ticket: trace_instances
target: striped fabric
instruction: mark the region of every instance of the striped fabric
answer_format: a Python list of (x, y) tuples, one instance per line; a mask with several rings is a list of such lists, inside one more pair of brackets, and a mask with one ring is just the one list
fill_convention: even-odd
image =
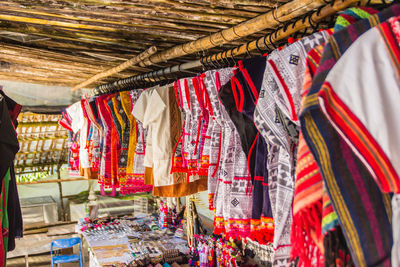
[[(387, 23), (383, 23), (364, 35), (362, 42), (357, 42), (353, 49), (354, 53), (358, 53), (360, 61), (351, 66), (359, 69), (354, 70), (354, 74), (359, 77), (356, 82), (344, 80), (337, 82), (334, 78), (341, 68), (337, 67), (332, 70), (319, 93), (321, 106), (331, 122), (353, 150), (365, 164), (383, 192), (400, 192), (400, 179), (398, 173), (399, 158), (396, 152), (392, 152), (389, 146), (395, 145), (395, 140), (399, 138), (397, 127), (389, 127), (393, 113), (395, 118), (399, 112), (398, 103), (400, 99), (398, 82), (400, 77), (400, 52), (399, 41), (396, 37), (399, 33), (399, 21), (392, 17)], [(376, 53), (365, 58), (361, 56), (365, 51), (369, 52), (372, 47), (377, 47), (380, 43), (380, 54)], [(379, 74), (373, 65), (379, 59), (379, 70), (386, 70)], [(358, 81), (361, 77), (369, 80), (368, 86)], [(368, 92), (369, 97), (357, 101), (360, 95)], [(366, 61), (370, 60), (368, 67), (361, 68), (361, 63)], [(383, 73), (387, 75), (384, 82), (379, 81)], [(343, 62), (353, 61), (348, 56)], [(377, 120), (380, 124), (373, 123), (371, 119)], [(348, 92), (348, 88), (352, 88), (352, 92)], [(373, 83), (373, 88), (369, 87)], [(373, 117), (375, 113), (378, 117)]]
[(353, 8), (349, 8), (344, 11), (340, 13), (335, 23), (334, 30), (333, 28), (334, 32), (337, 32), (351, 25), (360, 20), (370, 16), (371, 14), (375, 14), (378, 12), (374, 9), (369, 7), (351, 7)]
[(311, 88), (304, 101), (304, 106), (300, 118), (302, 130), (306, 141), (319, 166), (328, 190), (329, 196), (336, 211), (346, 239), (351, 251), (353, 260), (356, 266), (390, 266), (390, 252), (392, 244), (390, 221), (391, 215), (390, 198), (380, 192), (369, 172), (347, 144), (326, 119), (318, 104), (318, 93), (328, 73), (342, 55), (360, 35), (379, 23), (400, 12), (399, 6), (395, 5), (369, 18), (356, 23), (334, 34), (326, 45), (322, 58)]

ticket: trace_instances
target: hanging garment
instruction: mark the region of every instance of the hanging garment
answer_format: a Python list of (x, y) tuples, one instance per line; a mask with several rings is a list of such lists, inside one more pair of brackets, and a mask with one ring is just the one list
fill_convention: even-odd
[[(126, 177), (124, 172), (120, 173), (119, 164), (121, 151), (122, 129), (122, 125), (121, 123), (122, 119), (119, 114), (119, 110), (118, 107), (115, 107), (114, 104), (116, 98), (116, 94), (113, 94), (108, 97), (107, 108), (111, 115), (113, 121), (111, 142), (112, 148), (111, 158), (112, 172), (112, 177), (116, 179), (118, 183)], [(120, 121), (119, 116), (121, 119)]]
[[(267, 60), (267, 65), (264, 76), (263, 89), (261, 90), (254, 117), (254, 121), (268, 145), (268, 157), (267, 161), (268, 175), (269, 193), (275, 225), (274, 238), (274, 247), (276, 248), (273, 266), (287, 266), (289, 261), (290, 247), (290, 231), (292, 220), (292, 213), (291, 209), (294, 186), (294, 174), (296, 158), (294, 153), (297, 143), (297, 132), (296, 128), (291, 121), (298, 121), (295, 113), (299, 106), (300, 94), (305, 64), (305, 57), (308, 51), (325, 40), (325, 33), (317, 33), (301, 40), (279, 51), (275, 51), (271, 53)], [(296, 102), (292, 100), (295, 95)], [(291, 89), (293, 96), (289, 94)], [(290, 107), (289, 112), (287, 107)]]
[[(297, 116), (300, 106), (300, 98), (306, 64), (306, 56), (308, 51), (324, 42), (328, 35), (326, 32), (318, 32), (304, 38), (269, 56), (267, 67), (270, 72), (268, 79), (273, 79), (272, 83), (266, 86), (266, 90), (270, 90), (269, 97), (274, 97), (274, 100), (269, 100), (270, 110), (274, 116), (270, 115), (269, 122), (276, 124), (275, 129), (271, 132), (276, 134), (285, 130), (285, 134), (279, 138), (275, 136), (267, 141), (279, 146), (277, 147), (279, 158), (278, 164), (275, 168), (277, 169), (276, 178), (272, 176), (269, 185), (271, 202), (275, 202), (275, 207), (273, 206), (276, 231), (274, 237), (274, 246), (286, 246), (280, 249), (281, 253), (277, 249), (276, 262), (274, 259), (274, 264), (289, 264), (284, 262), (284, 258), (290, 250), (290, 234), (292, 222), (291, 206), (291, 202), (293, 196), (296, 162), (296, 155), (298, 139), (298, 121)], [(285, 162), (286, 166), (280, 165), (280, 161)], [(277, 213), (279, 209), (282, 209), (281, 215)], [(264, 95), (262, 101), (266, 101)], [(271, 173), (275, 172), (271, 168)]]
[(198, 151), (196, 152), (198, 153), (197, 157), (199, 162), (198, 167), (197, 174), (199, 175), (208, 176), (209, 160), (209, 151), (206, 152), (205, 149), (206, 143), (210, 142), (211, 136), (210, 137), (211, 130), (209, 130), (210, 119), (210, 115), (209, 108), (212, 111), (211, 105), (208, 93), (205, 87), (204, 78), (205, 80), (205, 74), (203, 74), (197, 79), (197, 83), (199, 95), (201, 112), (201, 121), (200, 138), (199, 143), (197, 147)]
[[(323, 237), (324, 233), (323, 226), (323, 206), (326, 211), (326, 207), (323, 203), (323, 180), (317, 164), (305, 141), (301, 131), (300, 130), (298, 143), (295, 185), (293, 204), (293, 221), (291, 233), (291, 240), (292, 244), (291, 257), (294, 259), (299, 256), (299, 266), (310, 266), (315, 259), (317, 267), (326, 263), (324, 258), (323, 260), (324, 250)], [(321, 45), (309, 51), (304, 74), (302, 100), (311, 86), (313, 76), (318, 66), (321, 55), (323, 52), (324, 45)], [(329, 230), (334, 229), (338, 224), (338, 220), (333, 208), (325, 218), (329, 219)], [(327, 196), (328, 201), (330, 196)]]
[(66, 110), (68, 114), (71, 119), (71, 128), (76, 135), (79, 131), (79, 149), (77, 146), (76, 148), (79, 152), (78, 159), (79, 157), (79, 167), (80, 175), (83, 176), (91, 177), (90, 166), (91, 168), (91, 163), (89, 160), (89, 154), (87, 144), (88, 130), (89, 124), (88, 126), (88, 121), (84, 114), (84, 100), (82, 100), (68, 107)]
[(223, 107), (218, 98), (218, 92), (222, 85), (225, 85), (233, 75), (233, 68), (227, 68), (216, 71), (216, 70), (205, 72), (206, 75), (203, 81), (204, 81), (207, 92), (210, 99), (210, 109), (212, 109), (212, 117), (211, 124), (212, 128), (211, 133), (211, 141), (208, 154), (210, 154), (208, 175), (209, 199), (209, 205), (214, 211), (214, 220), (215, 232), (224, 232), (225, 230), (223, 210), (224, 202), (224, 198), (222, 178), (226, 175), (222, 169), (222, 162), (224, 159), (223, 155), (224, 143), (223, 137), (224, 135), (224, 117), (225, 115)]
[(113, 120), (113, 107), (108, 105), (108, 103), (112, 102), (112, 98), (116, 95), (112, 94), (110, 94), (104, 99), (105, 109), (109, 118), (109, 122), (108, 126), (111, 130), (111, 158), (110, 162), (111, 168), (110, 167), (111, 173), (111, 178), (113, 182), (113, 188), (115, 188), (119, 187), (118, 172), (118, 165), (120, 146), (118, 132), (116, 126), (116, 125)]
[[(220, 166), (218, 176), (218, 180), (217, 189), (215, 194), (216, 210), (216, 232), (221, 231), (225, 231), (226, 236), (237, 236), (246, 237), (250, 235), (250, 226), (252, 206), (252, 194), (250, 190), (251, 185), (250, 180), (251, 178), (247, 162), (247, 158), (241, 146), (239, 135), (233, 123), (225, 109), (221, 104), (220, 109), (221, 119), (219, 122), (222, 125)], [(225, 80), (230, 73), (223, 73), (221, 69), (217, 72), (220, 77), (218, 78), (220, 83), (217, 88), (217, 92), (223, 90), (219, 85), (225, 83), (223, 88), (230, 85)], [(218, 218), (220, 213), (222, 209), (222, 218)], [(220, 225), (223, 218), (223, 226)]]
[(273, 235), (273, 222), (271, 208), (269, 201), (269, 197), (267, 183), (268, 176), (266, 166), (267, 152), (265, 142), (263, 138), (258, 139), (259, 133), (253, 122), (254, 111), (261, 88), (266, 61), (266, 57), (259, 57), (239, 62), (239, 70), (231, 80), (228, 86), (223, 87), (224, 90), (220, 90), (219, 95), (220, 100), (224, 105), (239, 134), (243, 150), (247, 157), (248, 167), (251, 173), (252, 177), (253, 208), (252, 213), (252, 236), (260, 242), (264, 244), (272, 241)]
[[(279, 110), (276, 105), (274, 94), (278, 91), (278, 87), (272, 73), (271, 65), (267, 65), (262, 86), (254, 115), (254, 122), (267, 144), (268, 148), (268, 156), (267, 161), (269, 194), (273, 217), (275, 223), (274, 240), (273, 244), (276, 249), (273, 264), (275, 266), (288, 266), (289, 262), (290, 242), (291, 209), (294, 184), (291, 173), (291, 168), (289, 142), (290, 138), (278, 117), (277, 113)], [(270, 55), (268, 59), (279, 51), (275, 50)]]
[(103, 131), (103, 137), (102, 146), (100, 167), (99, 180), (100, 184), (105, 187), (114, 187), (114, 181), (111, 176), (111, 150), (112, 120), (111, 115), (107, 112), (105, 100), (107, 97), (105, 94), (96, 98), (96, 102), (99, 113), (99, 117), (101, 118)]
[(298, 112), (300, 104), (300, 96), (307, 52), (324, 41), (327, 35), (326, 33), (322, 32), (307, 37), (279, 51), (275, 51), (271, 53), (267, 60), (267, 66), (264, 77), (263, 85), (257, 105), (254, 118), (255, 124), (268, 144), (269, 150), (267, 163), (268, 169), (268, 180), (270, 197), (275, 224), (274, 241), (274, 246), (276, 249), (274, 259), (274, 265), (283, 266), (289, 264), (290, 244), (290, 232), (292, 221), (292, 213), (291, 209), (294, 186), (294, 174), (296, 161), (297, 131), (295, 124), (298, 123), (296, 112)]
[[(143, 124), (139, 121), (136, 121), (137, 129), (137, 139), (135, 153), (134, 158), (133, 171), (134, 187), (133, 192), (147, 192), (152, 190), (152, 186), (145, 185), (144, 179), (145, 173), (144, 161), (145, 151), (145, 140), (147, 135), (147, 131), (143, 128)], [(134, 106), (143, 91), (142, 89), (130, 90), (130, 94), (132, 102), (132, 106)]]
[(130, 121), (124, 110), (121, 100), (121, 95), (117, 93), (115, 100), (119, 116), (121, 119), (120, 123), (121, 125), (121, 151), (118, 165), (119, 171), (119, 182), (121, 187), (124, 188), (127, 183), (127, 170), (128, 158), (128, 154), (130, 135)]
[[(19, 149), (19, 145), (15, 129), (17, 123), (16, 119), (21, 108), (12, 99), (8, 99), (2, 95), (0, 97), (0, 127), (1, 139), (0, 146), (2, 154), (0, 158), (0, 178), (2, 182), (1, 192), (2, 206), (2, 227), (1, 231), (2, 235), (0, 239), (2, 239), (4, 251), (0, 251), (0, 255), (4, 255), (4, 261), (1, 259), (0, 264), (5, 264), (6, 252), (15, 249), (15, 237), (23, 237), (23, 230), (21, 209), (19, 200), (13, 163), (15, 156)], [(14, 121), (10, 120), (14, 117)]]
[(371, 266), (379, 262), (385, 265), (390, 263), (390, 252), (392, 241), (389, 221), (390, 201), (387, 195), (381, 194), (369, 172), (364, 168), (362, 163), (354, 154), (351, 149), (329, 123), (319, 108), (317, 95), (329, 71), (340, 57), (358, 37), (380, 21), (384, 20), (399, 12), (399, 6), (393, 6), (378, 14), (356, 23), (334, 34), (326, 45), (320, 64), (309, 93), (304, 101), (305, 105), (300, 117), (302, 130), (305, 139), (319, 166), (325, 182), (333, 205), (337, 214), (348, 244), (351, 250), (352, 258), (357, 266)]
[[(174, 197), (183, 196), (206, 190), (206, 179), (202, 178), (198, 179), (194, 176), (187, 182), (186, 176), (181, 173), (175, 173), (171, 174), (172, 158), (172, 153), (175, 145), (172, 140), (176, 140), (175, 137), (180, 135), (180, 127), (171, 128), (171, 120), (178, 121), (180, 126), (180, 114), (178, 105), (174, 93), (174, 88), (170, 86), (166, 86), (146, 90), (142, 93), (133, 108), (132, 113), (136, 119), (142, 122), (145, 128), (149, 127), (145, 159), (145, 167), (152, 167), (154, 179), (153, 195), (159, 196)], [(174, 133), (172, 137), (171, 134), (172, 129)]]
[[(293, 214), (292, 235), (291, 239), (292, 243), (292, 258), (299, 257), (299, 265), (309, 266), (314, 259), (314, 265), (331, 265), (340, 261), (344, 264), (351, 264), (351, 257), (346, 256), (350, 253), (342, 232), (337, 215), (333, 208), (327, 191), (317, 164), (305, 141), (301, 131), (299, 137), (297, 159), (295, 189), (293, 204)], [(301, 107), (305, 106), (303, 102), (312, 84), (312, 80), (318, 67), (323, 51), (325, 43), (309, 51), (304, 76)], [(335, 23), (334, 31), (337, 31), (371, 15), (377, 13), (375, 9), (364, 7), (359, 7), (355, 8), (350, 8), (340, 13)], [(332, 34), (332, 30), (328, 30), (327, 33)]]
[(100, 147), (102, 136), (102, 127), (100, 123), (99, 122), (98, 109), (97, 111), (96, 103), (94, 98), (93, 98), (88, 101), (89, 105), (87, 108), (87, 112), (90, 120), (93, 126), (96, 126), (93, 128), (92, 141), (92, 152), (91, 150), (92, 158), (92, 171), (94, 172), (98, 172), (99, 170), (100, 158), (101, 151), (100, 153)]
[[(221, 119), (220, 104), (219, 100), (217, 96), (217, 88), (221, 87), (217, 86), (219, 74), (217, 74), (217, 70), (212, 70), (204, 73), (203, 76), (203, 80), (205, 88), (207, 95), (208, 102), (207, 107), (210, 117), (207, 131), (206, 136), (209, 137), (205, 140), (204, 147), (204, 154), (208, 156), (208, 189), (209, 209), (214, 211), (215, 207), (214, 199), (217, 183), (218, 176), (217, 175), (219, 167), (221, 146), (221, 141), (222, 129), (221, 125), (222, 123)], [(232, 69), (228, 69), (229, 72), (233, 74)]]
[(181, 117), (183, 120), (181, 125), (177, 125), (177, 127), (181, 127), (181, 133), (174, 148), (173, 155), (173, 160), (171, 170), (172, 173), (176, 172), (187, 173), (187, 165), (184, 159), (184, 150), (183, 152), (185, 138), (187, 129), (189, 127), (190, 119), (190, 111), (188, 107), (187, 101), (183, 99), (184, 95), (182, 91), (181, 84), (178, 80), (174, 84), (174, 90), (177, 104), (181, 113)]
[(129, 123), (129, 133), (128, 154), (127, 159), (126, 172), (127, 184), (133, 184), (133, 164), (135, 155), (137, 139), (137, 124), (135, 119), (132, 114), (132, 102), (129, 91), (124, 91), (120, 93), (122, 107), (126, 116), (125, 118), (128, 118), (128, 121), (125, 121), (125, 128)]
[[(398, 17), (392, 17), (387, 21), (369, 30), (357, 39), (330, 71), (319, 93), (320, 106), (327, 117), (336, 130), (346, 142), (353, 152), (366, 167), (382, 192), (390, 192), (399, 193), (400, 187), (399, 169), (398, 165), (400, 158), (396, 150), (394, 151), (400, 130), (390, 122), (399, 111), (398, 104), (400, 99), (399, 88), (400, 69), (398, 63), (400, 59), (400, 23)], [(361, 60), (356, 63), (350, 63), (349, 55), (356, 56)], [(393, 238), (394, 245), (392, 251), (396, 251), (396, 231), (394, 226)], [(357, 79), (349, 81), (343, 75), (351, 75)], [(395, 216), (396, 205), (393, 209), (393, 216)], [(372, 57), (369, 52), (373, 49)], [(392, 252), (392, 265), (394, 260)], [(383, 80), (381, 74), (385, 75)], [(363, 56), (368, 53), (368, 57)]]
[[(83, 130), (81, 129), (80, 137), (86, 131), (86, 141), (84, 138), (80, 138), (80, 142), (84, 148), (85, 157), (87, 156), (86, 166), (81, 166), (80, 170), (80, 174), (86, 178), (91, 179), (97, 179), (98, 175), (97, 170), (93, 168), (93, 150), (94, 140), (98, 135), (98, 131), (96, 127), (92, 122), (93, 118), (89, 118), (94, 114), (91, 113), (91, 109), (89, 103), (86, 99), (81, 99), (81, 106), (84, 118)], [(81, 143), (85, 142), (85, 144)]]
[[(399, 29), (400, 24), (396, 17), (392, 17), (388, 21), (370, 30), (357, 39), (329, 72), (319, 93), (319, 98), (321, 107), (327, 117), (338, 132), (354, 152), (370, 171), (372, 176), (378, 185), (382, 192), (400, 192), (400, 155), (395, 148), (400, 142), (400, 127), (391, 123), (400, 111), (398, 104), (400, 100), (400, 87), (399, 80), (400, 71), (397, 64), (400, 58), (400, 33)], [(351, 60), (349, 56), (358, 58), (357, 62)], [(375, 53), (369, 54), (373, 47)]]
[(185, 79), (184, 85), (185, 87), (185, 93), (189, 92), (190, 100), (191, 104), (190, 105), (190, 122), (188, 139), (185, 140), (185, 154), (185, 158), (187, 162), (188, 170), (187, 172), (189, 176), (198, 174), (199, 162), (199, 156), (198, 158), (199, 151), (200, 137), (202, 125), (202, 112), (200, 104), (202, 101), (201, 95), (199, 91), (200, 89), (198, 77), (190, 78)]

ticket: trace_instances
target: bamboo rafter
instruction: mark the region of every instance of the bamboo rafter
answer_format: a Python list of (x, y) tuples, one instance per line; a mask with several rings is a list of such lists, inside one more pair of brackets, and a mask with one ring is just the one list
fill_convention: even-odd
[[(293, 19), (325, 4), (324, 0), (294, 0), (268, 12), (229, 28), (191, 42), (190, 42), (170, 48), (149, 57), (142, 62), (142, 66), (151, 66), (151, 65), (198, 52), (210, 49), (233, 41), (262, 31), (269, 28), (276, 28), (279, 24)], [(71, 89), (73, 91), (82, 88), (82, 84), (79, 84)]]
[(97, 95), (116, 90), (116, 84), (118, 89), (135, 88), (144, 84), (147, 87), (151, 86), (151, 83), (157, 83), (161, 80), (168, 79), (168, 75), (174, 73), (186, 72), (186, 70), (198, 68), (203, 66), (215, 68), (221, 67), (220, 63), (225, 64), (236, 56), (239, 56), (256, 50), (263, 53), (262, 50), (273, 50), (276, 43), (289, 37), (296, 33), (305, 30), (303, 34), (310, 34), (321, 27), (326, 27), (326, 24), (318, 24), (326, 18), (331, 18), (340, 11), (352, 6), (371, 4), (373, 5), (386, 4), (390, 4), (390, 2), (383, 0), (360, 1), (356, 0), (336, 0), (328, 5), (322, 6), (316, 11), (308, 14), (290, 23), (285, 24), (274, 32), (263, 37), (234, 48), (205, 57), (200, 60), (196, 60), (162, 69), (161, 70), (145, 73), (127, 78), (97, 87), (92, 93), (92, 95)]
[[(0, 79), (32, 82), (41, 84), (69, 86), (79, 84), (99, 72), (112, 68), (137, 55), (152, 45), (156, 45), (161, 51), (182, 43), (198, 39), (252, 18), (273, 8), (278, 2), (263, 1), (263, 6), (257, 0), (251, 0), (233, 5), (229, 3), (186, 2), (172, 0), (126, 1), (91, 1), (33, 0), (0, 1), (0, 44), (4, 45), (0, 49)], [(147, 68), (130, 66), (127, 70), (97, 82), (93, 87), (99, 84), (153, 70)], [(174, 59), (168, 62), (174, 64), (183, 62), (189, 58)], [(238, 45), (238, 41), (231, 44)], [(211, 51), (217, 52), (218, 48)]]

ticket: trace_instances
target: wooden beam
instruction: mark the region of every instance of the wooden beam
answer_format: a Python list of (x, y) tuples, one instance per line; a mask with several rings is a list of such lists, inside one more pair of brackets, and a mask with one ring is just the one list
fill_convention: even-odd
[(45, 121), (39, 122), (41, 121), (35, 122), (23, 122), (23, 121), (18, 123), (18, 127), (33, 127), (50, 126), (57, 126), (59, 125), (57, 121), (53, 122), (54, 121)]
[(36, 184), (53, 183), (67, 182), (76, 181), (81, 181), (98, 180), (96, 179), (78, 178), (67, 178), (65, 179), (59, 179), (43, 180), (27, 182), (17, 183), (17, 185), (32, 184)]
[[(28, 137), (20, 136), (24, 134), (23, 133), (19, 133), (18, 136), (18, 141), (21, 142), (34, 141), (45, 140), (62, 139), (68, 139), (68, 136), (66, 135), (61, 136), (57, 136), (39, 137)], [(30, 134), (32, 133), (27, 133)]]
[(96, 81), (101, 79), (107, 77), (124, 70), (128, 68), (133, 65), (137, 64), (141, 62), (150, 56), (155, 54), (157, 51), (157, 47), (153, 46), (148, 49), (142, 53), (135, 57), (119, 65), (104, 72), (99, 73), (85, 81), (71, 88), (71, 91), (75, 91), (79, 89), (83, 88), (91, 84)]

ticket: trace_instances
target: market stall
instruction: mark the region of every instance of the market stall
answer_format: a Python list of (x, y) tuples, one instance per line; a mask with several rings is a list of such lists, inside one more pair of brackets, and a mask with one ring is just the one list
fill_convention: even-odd
[[(396, 123), (400, 104), (400, 4), (390, 0), (226, 0), (72, 1), (47, 0), (31, 1), (4, 1), (0, 7), (0, 20), (8, 30), (0, 32), (0, 77), (20, 77), (25, 74), (28, 81), (70, 86), (71, 97), (66, 97), (51, 108), (35, 107), (27, 110), (56, 111), (60, 114), (34, 124), (29, 117), (18, 116), (22, 107), (1, 90), (0, 134), (4, 134), (4, 158), (0, 178), (4, 177), (0, 192), (1, 222), (4, 246), (0, 246), (0, 258), (15, 247), (15, 238), (23, 235), (15, 171), (40, 179), (48, 160), (59, 161), (45, 171), (57, 172), (60, 201), (53, 201), (52, 206), (60, 205), (63, 220), (79, 218), (76, 228), (89, 252), (89, 266), (156, 266), (183, 265), (207, 267), (267, 266), (277, 267), (400, 266), (400, 232), (397, 224), (400, 220), (400, 128)], [(63, 194), (62, 183), (69, 181), (91, 181), (86, 192), (76, 187), (79, 201)], [(48, 130), (62, 134), (44, 135), (28, 130), (15, 132), (18, 122), (36, 129), (47, 122)], [(36, 103), (44, 105), (54, 97), (64, 96), (64, 88), (61, 92)], [(62, 180), (61, 167), (68, 169), (69, 178)], [(28, 101), (21, 90), (13, 95), (24, 101)], [(65, 208), (63, 198), (69, 198), (70, 216)], [(33, 98), (39, 98), (43, 93), (32, 89)], [(38, 213), (24, 211), (25, 217)], [(45, 144), (39, 142), (47, 139), (54, 140)]]

